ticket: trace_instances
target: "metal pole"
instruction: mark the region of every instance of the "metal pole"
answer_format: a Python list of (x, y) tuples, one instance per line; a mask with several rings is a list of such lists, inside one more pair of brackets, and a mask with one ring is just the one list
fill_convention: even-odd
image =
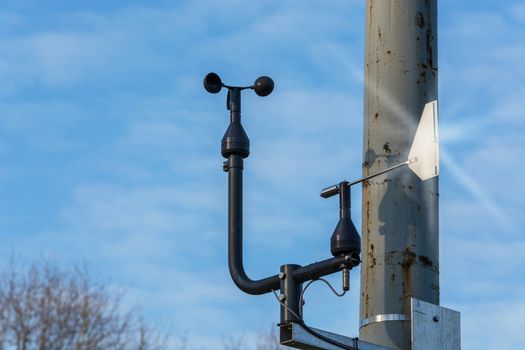
[[(363, 228), (360, 317), (361, 321), (360, 338), (365, 341), (388, 347), (407, 350), (411, 348), (410, 313), (410, 298), (414, 297), (434, 304), (439, 304), (438, 197), (438, 178), (422, 181), (408, 169), (402, 169), (395, 172), (390, 172), (363, 183)], [(366, 15), (365, 86), (364, 111), (364, 153), (363, 176), (378, 172), (394, 164), (405, 161), (424, 107), (427, 102), (437, 99), (437, 0), (367, 0)]]

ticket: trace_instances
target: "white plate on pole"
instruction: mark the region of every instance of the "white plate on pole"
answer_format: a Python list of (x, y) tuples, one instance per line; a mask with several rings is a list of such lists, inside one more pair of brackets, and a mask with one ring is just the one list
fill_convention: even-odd
[[(350, 182), (350, 186), (354, 185), (407, 165), (422, 181), (438, 176), (440, 172), (439, 155), (438, 111), (438, 102), (435, 100), (426, 104), (422, 113), (408, 156), (408, 160), (375, 173)], [(322, 190), (320, 195), (324, 198), (328, 198), (339, 193), (339, 185), (335, 184)]]
[(436, 100), (426, 104), (423, 111), (408, 157), (409, 161), (408, 167), (422, 180), (426, 180), (439, 175), (440, 168), (439, 161), (439, 146), (438, 123), (438, 104)]

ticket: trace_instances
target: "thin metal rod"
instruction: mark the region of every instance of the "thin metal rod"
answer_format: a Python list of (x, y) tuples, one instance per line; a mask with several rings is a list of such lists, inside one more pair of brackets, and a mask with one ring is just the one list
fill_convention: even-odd
[(414, 159), (405, 161), (405, 162), (396, 165), (385, 169), (376, 173), (366, 176), (357, 180), (355, 180), (349, 183), (349, 187), (354, 185), (370, 179), (388, 172), (393, 170), (410, 164), (416, 161), (415, 157)]
[(242, 90), (249, 89), (253, 89), (253, 85), (249, 86), (242, 86), (244, 87), (235, 86), (225, 85), (227, 84), (222, 83), (222, 87), (224, 87), (230, 89), (235, 89)]
[[(348, 183), (349, 187), (383, 174), (385, 173), (415, 162), (417, 161), (417, 158), (413, 158), (404, 162), (388, 168), (381, 171), (353, 181)], [(320, 195), (324, 198), (328, 198), (338, 194), (340, 190), (340, 184), (336, 184), (322, 189)]]

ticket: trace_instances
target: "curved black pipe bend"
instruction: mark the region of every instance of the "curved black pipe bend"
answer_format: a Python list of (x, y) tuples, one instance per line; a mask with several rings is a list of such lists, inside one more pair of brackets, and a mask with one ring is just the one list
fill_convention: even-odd
[(231, 154), (228, 158), (228, 250), (228, 263), (231, 276), (235, 284), (243, 291), (249, 294), (264, 294), (271, 291), (280, 289), (280, 278), (276, 275), (258, 280), (253, 280), (248, 277), (244, 269), (243, 262), (243, 180), (242, 172), (243, 170), (243, 160), (241, 156), (237, 154)]
[[(274, 275), (269, 277), (257, 280), (253, 280), (248, 277), (243, 265), (243, 158), (237, 154), (230, 154), (227, 161), (228, 179), (228, 263), (231, 277), (238, 288), (247, 293), (256, 295), (263, 294), (280, 289), (280, 280), (278, 275)], [(293, 273), (293, 277), (297, 283), (301, 283), (330, 274), (337, 272), (345, 268), (351, 268), (359, 264), (359, 257), (343, 256), (328, 259), (308, 265), (297, 268)]]

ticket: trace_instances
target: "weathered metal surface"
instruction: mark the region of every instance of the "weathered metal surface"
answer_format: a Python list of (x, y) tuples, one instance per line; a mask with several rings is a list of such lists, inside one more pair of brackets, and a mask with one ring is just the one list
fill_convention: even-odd
[(401, 314), (382, 314), (380, 315), (376, 315), (360, 321), (360, 328), (372, 323), (386, 322), (397, 321), (410, 321), (410, 317), (409, 315)]
[[(437, 0), (367, 0), (366, 50), (365, 54), (364, 149), (363, 176), (378, 172), (390, 166), (406, 160), (418, 125), (426, 103), (437, 100)], [(411, 314), (410, 298), (414, 297), (435, 304), (439, 304), (438, 213), (438, 179), (421, 180), (408, 169), (402, 168), (363, 182), (362, 258), (360, 320), (386, 314)], [(411, 348), (411, 335), (410, 322), (403, 321), (372, 322), (360, 329), (360, 339), (392, 348), (406, 350)]]
[(412, 350), (461, 350), (460, 327), (460, 313), (456, 311), (421, 301), (416, 299), (412, 299)]
[[(304, 329), (300, 324), (295, 323), (292, 323), (281, 326), (280, 334), (280, 342), (284, 345), (295, 348), (309, 350), (341, 350), (341, 348), (315, 337)], [(316, 332), (345, 345), (353, 348), (357, 343), (357, 348), (360, 350), (391, 350), (391, 349), (377, 345), (368, 343), (364, 341), (317, 329), (311, 328)]]

